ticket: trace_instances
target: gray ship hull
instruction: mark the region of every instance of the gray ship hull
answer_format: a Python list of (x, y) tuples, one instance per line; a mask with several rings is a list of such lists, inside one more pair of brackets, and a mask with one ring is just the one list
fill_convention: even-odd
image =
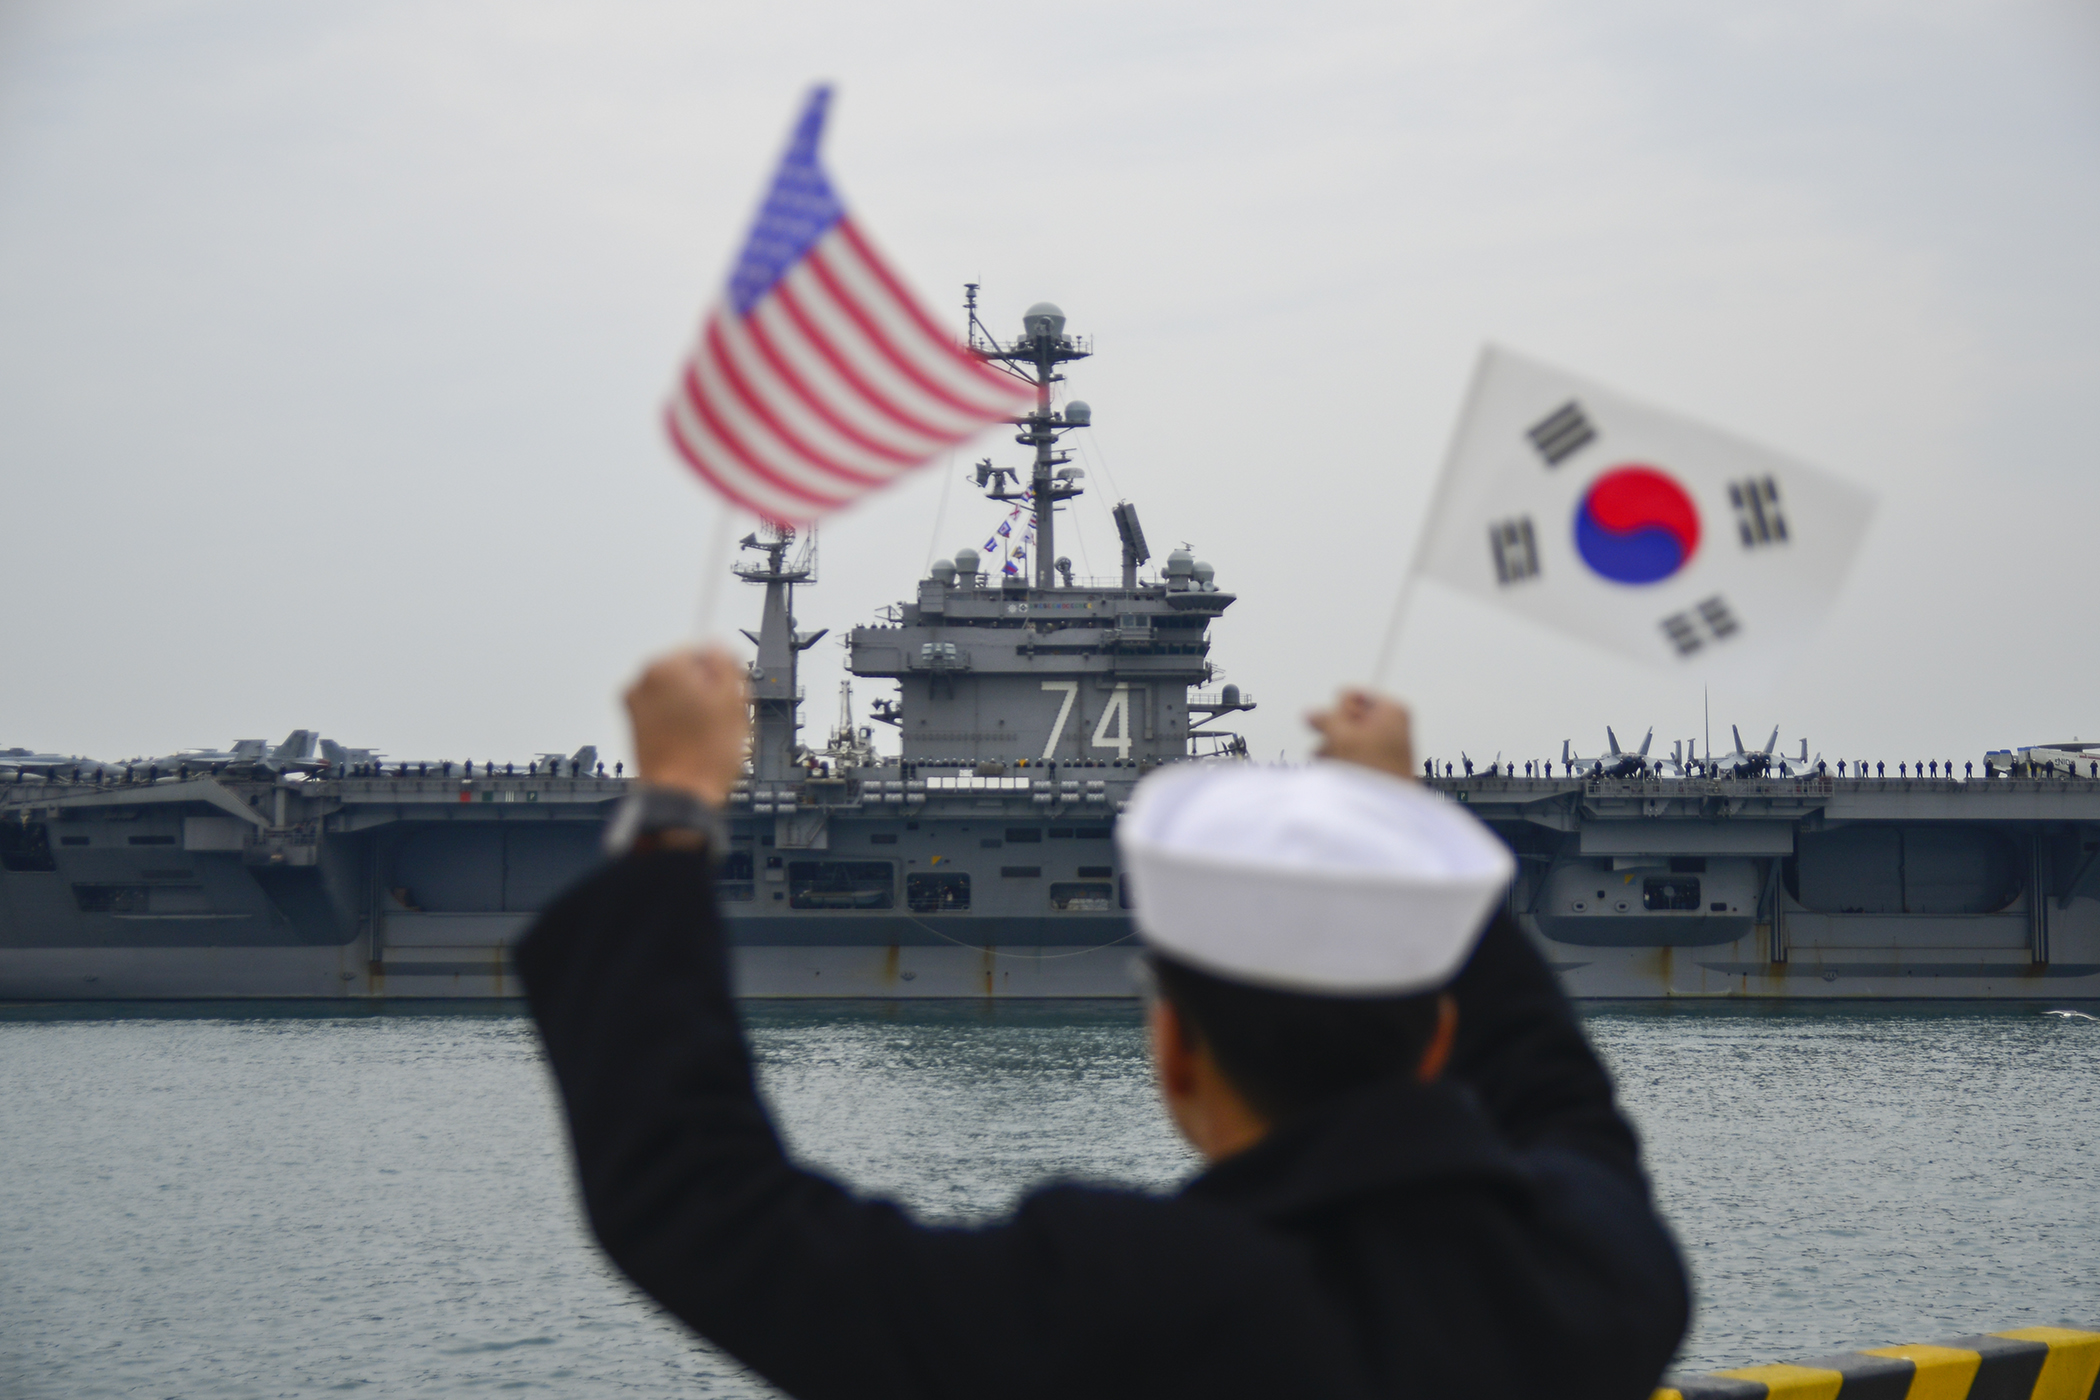
[[(2100, 997), (2100, 784), (2002, 779), (1972, 782), (1456, 780), (1436, 783), (1490, 822), (1524, 857), (1511, 907), (1580, 999), (1964, 999), (2057, 1002)], [(99, 787), (15, 784), (0, 793), (0, 999), (505, 998), (521, 994), (507, 951), (543, 904), (594, 865), (605, 814), (626, 783), (545, 777), (196, 780)], [(756, 792), (739, 793), (722, 884), (739, 990), (751, 997), (1130, 997), (1133, 935), (1108, 833), (1135, 769), (1104, 767), (1100, 798), (1027, 788), (924, 786), (942, 772), (891, 766), (901, 779), (834, 782), (761, 814)]]

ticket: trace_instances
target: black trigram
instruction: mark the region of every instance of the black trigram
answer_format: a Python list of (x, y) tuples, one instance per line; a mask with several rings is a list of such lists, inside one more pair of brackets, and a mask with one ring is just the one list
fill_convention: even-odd
[(1740, 538), (1744, 549), (1789, 542), (1787, 526), (1779, 505), (1779, 496), (1774, 478), (1748, 478), (1729, 483), (1729, 497), (1735, 510)]
[(1571, 400), (1529, 429), (1526, 434), (1549, 466), (1557, 466), (1596, 438), (1597, 434), (1578, 403)]
[(1681, 656), (1690, 656), (1709, 643), (1725, 641), (1741, 631), (1741, 624), (1723, 598), (1717, 595), (1699, 603), (1693, 608), (1667, 616), (1659, 624), (1668, 641)]
[(1533, 526), (1527, 515), (1503, 521), (1490, 526), (1491, 549), (1499, 584), (1506, 585), (1537, 577), (1539, 569)]

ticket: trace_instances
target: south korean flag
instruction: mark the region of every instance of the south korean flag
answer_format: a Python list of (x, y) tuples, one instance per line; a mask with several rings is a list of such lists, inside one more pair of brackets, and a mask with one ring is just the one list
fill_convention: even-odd
[(1814, 467), (1492, 346), (1479, 363), (1414, 564), (1414, 570), (1557, 628), (1660, 665), (1732, 671), (1775, 664), (1809, 637), (1831, 604), (1857, 553), (1874, 504), (1870, 495)]

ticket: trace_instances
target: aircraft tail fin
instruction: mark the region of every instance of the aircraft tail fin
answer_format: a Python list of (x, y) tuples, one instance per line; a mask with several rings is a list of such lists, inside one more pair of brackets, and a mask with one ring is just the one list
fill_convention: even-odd
[(272, 761), (293, 762), (304, 761), (312, 758), (317, 738), (315, 731), (303, 729), (296, 729), (268, 755)]
[(1620, 756), (1621, 750), (1612, 728), (1607, 726), (1608, 751), (1611, 756)]
[(1653, 727), (1651, 726), (1645, 736), (1638, 752), (1640, 757), (1644, 757), (1648, 755), (1653, 738)]
[(1734, 740), (1736, 752), (1739, 754), (1747, 752), (1740, 735), (1739, 727), (1731, 725), (1731, 734)]
[(257, 739), (242, 739), (235, 742), (232, 752), (236, 760), (257, 761), (265, 757), (268, 747), (265, 740)]
[(1780, 728), (1776, 725), (1763, 750), (1767, 754), (1773, 753), (1776, 749), (1777, 741)]
[(1807, 764), (1809, 759), (1808, 748), (1808, 743), (1804, 735), (1801, 744), (1801, 755), (1800, 760), (1803, 764)]
[(598, 751), (594, 745), (586, 745), (578, 749), (571, 759), (573, 768), (576, 773), (588, 775), (593, 772), (598, 762)]
[(1570, 749), (1570, 741), (1564, 738), (1563, 745), (1563, 752), (1562, 761), (1565, 766), (1572, 766), (1573, 761)]

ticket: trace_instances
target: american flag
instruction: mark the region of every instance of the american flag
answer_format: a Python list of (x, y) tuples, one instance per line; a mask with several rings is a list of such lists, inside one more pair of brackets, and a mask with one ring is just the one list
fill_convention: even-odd
[(1033, 406), (1033, 387), (990, 367), (943, 332), (846, 211), (817, 158), (830, 93), (828, 87), (812, 91), (721, 301), (710, 311), (666, 410), (666, 427), (675, 449), (709, 485), (733, 502), (775, 522), (806, 523), (890, 482), (999, 421), (1011, 420)]

